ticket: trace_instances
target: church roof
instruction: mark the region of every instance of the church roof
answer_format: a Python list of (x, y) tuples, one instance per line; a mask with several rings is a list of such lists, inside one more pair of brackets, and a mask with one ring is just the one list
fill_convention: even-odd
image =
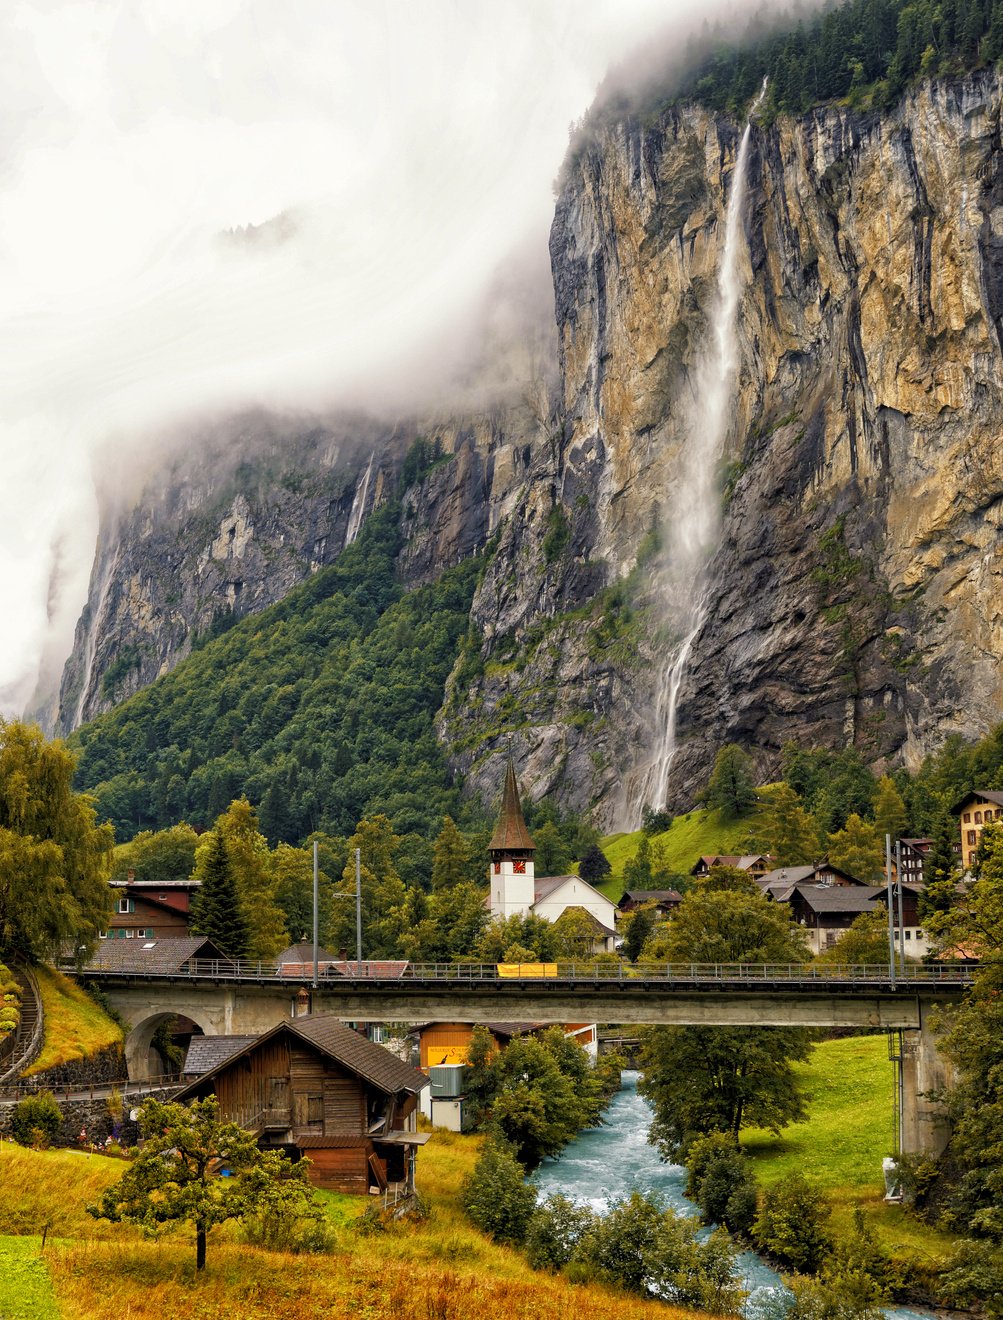
[(535, 851), (535, 846), (526, 826), (521, 806), (513, 761), (510, 756), (508, 761), (504, 786), (501, 810), (489, 844), (489, 851)]

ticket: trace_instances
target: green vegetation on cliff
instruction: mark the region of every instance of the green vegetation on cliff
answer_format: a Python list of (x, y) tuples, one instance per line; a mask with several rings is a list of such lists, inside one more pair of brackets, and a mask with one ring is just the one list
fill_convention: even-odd
[(719, 111), (743, 114), (767, 77), (768, 87), (763, 113), (799, 113), (820, 102), (848, 98), (853, 103), (889, 104), (914, 78), (963, 72), (1003, 57), (1003, 6), (991, 0), (846, 0), (810, 17), (792, 10), (782, 25), (770, 24), (765, 30), (762, 15), (756, 15), (738, 42), (716, 30), (690, 51), (672, 99), (695, 100)]
[(397, 508), (388, 504), (371, 515), (358, 539), (336, 561), (268, 610), (244, 619), (202, 647), (168, 675), (77, 732), (71, 742), (80, 755), (76, 782), (94, 793), (101, 816), (114, 822), (119, 839), (185, 819), (205, 828), (242, 792), (259, 807), (262, 826), (272, 841), (298, 842), (315, 829), (347, 834), (366, 813), (385, 812), (400, 831), (432, 832), (445, 813), (458, 811), (458, 799), (432, 724), (464, 633), (480, 561), (472, 559), (446, 572), (436, 583), (407, 593), (394, 575), (399, 539)]

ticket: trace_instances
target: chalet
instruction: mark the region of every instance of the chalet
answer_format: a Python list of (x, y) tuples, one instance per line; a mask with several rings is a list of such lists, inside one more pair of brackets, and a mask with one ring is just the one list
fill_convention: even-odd
[(534, 863), (535, 845), (527, 829), (521, 807), (513, 762), (510, 757), (507, 768), (501, 811), (489, 844), (490, 863), (489, 874), (490, 891), (488, 903), (492, 917), (505, 919), (511, 916), (533, 914), (555, 923), (567, 909), (581, 908), (595, 921), (595, 949), (613, 950), (616, 937), (615, 924), (616, 908), (612, 901), (579, 876), (536, 877)]
[(617, 904), (618, 911), (623, 914), (633, 911), (643, 905), (653, 905), (657, 913), (663, 917), (670, 917), (682, 901), (682, 895), (674, 889), (666, 890), (641, 890), (625, 891)]
[(828, 862), (822, 862), (817, 864), (781, 867), (766, 873), (757, 882), (764, 892), (772, 890), (785, 890), (794, 885), (805, 884), (827, 887), (841, 887), (866, 886), (864, 882)]
[(752, 878), (758, 881), (773, 867), (774, 860), (770, 855), (756, 854), (752, 855), (702, 855), (691, 869), (690, 874), (698, 878), (706, 877), (712, 867), (728, 867), (748, 872)]
[(964, 872), (971, 871), (982, 830), (986, 824), (1003, 820), (1003, 792), (978, 790), (969, 793), (953, 806), (952, 813), (959, 816), (962, 868)]
[(190, 879), (179, 881), (136, 881), (134, 870), (127, 872), (127, 880), (109, 881), (113, 896), (113, 910), (106, 930), (100, 932), (100, 939), (154, 939), (183, 937), (190, 934), (189, 924), (192, 899), (201, 883)]
[(901, 849), (901, 870), (903, 882), (911, 883), (922, 883), (924, 879), (924, 868), (926, 858), (933, 846), (934, 840), (927, 838), (902, 838), (898, 841)]
[[(818, 954), (835, 944), (859, 915), (880, 908), (887, 912), (887, 888), (878, 886), (818, 884), (801, 881), (787, 887), (771, 886), (763, 890), (771, 900), (789, 905), (792, 919), (803, 928), (812, 951)], [(928, 950), (925, 934), (919, 925), (918, 910), (918, 896), (922, 886), (904, 884), (902, 898), (903, 919), (902, 928), (903, 946), (907, 955), (921, 958)], [(893, 884), (893, 918), (898, 939), (898, 888)]]
[(311, 1015), (284, 1022), (240, 1048), (228, 1051), (221, 1047), (216, 1062), (175, 1096), (180, 1102), (217, 1095), (222, 1116), (255, 1134), (261, 1148), (282, 1150), (294, 1157), (310, 1159), (310, 1180), (317, 1186), (341, 1192), (364, 1194), (394, 1186), (407, 1193), (414, 1189), (414, 1153), (429, 1137), (414, 1130), (418, 1096), (429, 1083), (426, 1076), (380, 1046), (372, 1043), (331, 1015)]

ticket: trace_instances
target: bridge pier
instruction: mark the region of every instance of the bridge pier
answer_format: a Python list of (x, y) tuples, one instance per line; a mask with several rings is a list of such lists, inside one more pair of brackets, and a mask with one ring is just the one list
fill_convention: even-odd
[(921, 998), (918, 1002), (920, 1021), (919, 1028), (902, 1030), (901, 1085), (901, 1150), (903, 1154), (941, 1154), (951, 1134), (943, 1100), (937, 1098), (951, 1082), (950, 1066), (938, 1049), (937, 1033), (932, 1024), (935, 1014), (934, 1005)]

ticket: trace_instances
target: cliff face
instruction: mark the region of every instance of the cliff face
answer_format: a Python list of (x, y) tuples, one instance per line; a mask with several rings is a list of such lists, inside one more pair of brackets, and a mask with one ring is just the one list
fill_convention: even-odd
[[(722, 528), (709, 571), (706, 613), (679, 696), (679, 748), (670, 777), (670, 800), (686, 806), (725, 741), (745, 743), (768, 774), (784, 741), (858, 747), (876, 765), (918, 759), (952, 731), (978, 735), (1003, 716), (1003, 599), (998, 529), (1003, 491), (1003, 351), (1003, 84), (995, 73), (921, 87), (885, 115), (832, 107), (753, 131), (738, 332), (740, 367), (721, 476)], [(439, 729), (473, 789), (494, 790), (510, 738), (533, 796), (551, 792), (610, 824), (636, 813), (638, 774), (655, 734), (651, 714), (657, 677), (673, 644), (660, 607), (665, 574), (657, 544), (671, 493), (681, 480), (697, 362), (707, 329), (740, 128), (693, 107), (604, 123), (568, 161), (550, 240), (561, 375), (559, 398), (423, 427), (451, 455), (405, 496), (403, 573), (417, 583), (491, 539), (492, 553), (472, 608), (471, 633), (448, 690)], [(85, 717), (170, 665), (225, 604), (239, 613), (273, 599), (344, 545), (353, 509), (368, 509), (419, 427), (354, 438), (313, 437), (277, 476), (258, 460), (255, 491), (191, 479), (173, 483), (110, 530), (64, 688), (63, 721), (79, 707)], [(140, 662), (107, 681), (133, 638)]]

